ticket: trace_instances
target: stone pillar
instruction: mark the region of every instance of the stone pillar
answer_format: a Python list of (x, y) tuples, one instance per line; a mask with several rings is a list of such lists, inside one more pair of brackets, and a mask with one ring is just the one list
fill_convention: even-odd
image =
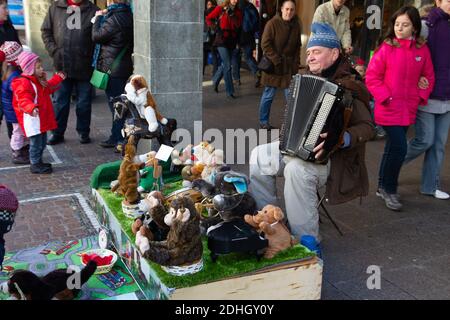
[(203, 15), (204, 1), (196, 0), (133, 0), (135, 35), (134, 59), (135, 73), (144, 75), (150, 86), (161, 113), (167, 117), (176, 118), (178, 122), (178, 127), (186, 129), (193, 133), (194, 121), (202, 121), (202, 45)]
[(25, 21), (26, 33), (27, 44), (31, 49), (34, 52), (40, 56), (43, 62), (45, 70), (53, 70), (52, 61), (47, 52), (43, 43), (40, 30), (44, 19), (53, 0), (24, 0), (23, 4), (24, 6)]

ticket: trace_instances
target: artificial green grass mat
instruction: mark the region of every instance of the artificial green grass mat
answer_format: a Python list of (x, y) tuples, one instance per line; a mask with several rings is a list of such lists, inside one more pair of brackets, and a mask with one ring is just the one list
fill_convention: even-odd
[[(180, 277), (171, 275), (165, 272), (159, 265), (149, 261), (149, 263), (161, 281), (169, 288), (182, 288), (195, 286), (201, 284), (222, 280), (228, 278), (243, 275), (267, 267), (290, 261), (302, 260), (312, 258), (315, 254), (301, 245), (297, 245), (276, 255), (274, 258), (269, 260), (264, 258), (257, 262), (256, 256), (248, 254), (240, 254), (236, 253), (220, 256), (215, 263), (212, 262), (206, 239), (203, 239), (203, 261), (204, 265), (203, 270), (195, 274)], [(122, 213), (121, 204), (122, 198), (111, 193), (110, 190), (99, 189), (98, 191), (122, 226), (124, 231), (134, 243), (135, 236), (132, 234), (131, 227), (133, 220), (128, 218)]]

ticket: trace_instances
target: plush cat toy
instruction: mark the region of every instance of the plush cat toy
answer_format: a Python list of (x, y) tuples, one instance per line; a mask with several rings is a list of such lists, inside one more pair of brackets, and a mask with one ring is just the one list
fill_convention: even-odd
[(156, 103), (151, 93), (148, 85), (145, 79), (142, 75), (133, 75), (130, 79), (125, 88), (127, 99), (135, 105), (139, 112), (141, 116), (147, 120), (148, 124), (148, 130), (151, 132), (155, 132), (158, 128), (158, 121), (165, 126), (169, 121), (158, 112)]

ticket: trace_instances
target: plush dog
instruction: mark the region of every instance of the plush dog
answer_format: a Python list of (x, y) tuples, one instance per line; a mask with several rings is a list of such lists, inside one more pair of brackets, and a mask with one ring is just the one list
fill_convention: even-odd
[[(29, 271), (22, 270), (18, 270), (13, 273), (10, 278), (9, 281), (2, 286), (4, 293), (9, 295), (18, 300), (50, 300), (54, 299), (61, 300), (71, 300), (75, 298), (81, 290), (79, 289), (69, 289), (67, 285), (72, 283), (69, 278), (74, 277), (73, 273), (67, 272), (67, 269), (61, 269), (50, 272), (42, 278)], [(95, 272), (97, 268), (95, 261), (90, 261), (83, 270), (80, 271), (80, 286), (86, 283)]]
[(164, 266), (180, 266), (195, 263), (201, 259), (203, 251), (203, 245), (201, 239), (200, 228), (199, 223), (200, 219), (193, 202), (189, 197), (180, 197), (171, 202), (169, 213), (165, 216), (164, 221), (170, 228), (167, 239), (159, 242), (153, 241), (149, 243), (150, 247), (147, 251), (143, 252), (144, 257), (154, 262)]
[(125, 88), (127, 98), (136, 106), (141, 116), (147, 120), (148, 124), (148, 130), (151, 132), (155, 132), (158, 128), (158, 122), (164, 125), (168, 124), (168, 120), (159, 113), (156, 103), (150, 91), (149, 87), (145, 78), (141, 75), (133, 75), (130, 79)]
[(278, 253), (291, 247), (297, 243), (297, 242), (291, 235), (283, 221), (284, 215), (280, 208), (272, 205), (267, 205), (255, 215), (244, 215), (245, 222), (255, 228), (259, 233), (263, 233), (265, 237), (269, 242), (268, 247), (264, 255), (265, 258), (270, 259), (274, 257)]

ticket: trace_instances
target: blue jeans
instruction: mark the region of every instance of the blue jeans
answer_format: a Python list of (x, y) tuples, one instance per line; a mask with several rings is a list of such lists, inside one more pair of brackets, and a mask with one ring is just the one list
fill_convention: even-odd
[(108, 105), (110, 110), (112, 114), (112, 125), (111, 134), (108, 140), (116, 144), (124, 142), (121, 131), (124, 125), (125, 120), (124, 118), (119, 120), (114, 120), (114, 107), (111, 101), (112, 98), (119, 96), (124, 93), (124, 89), (127, 82), (127, 78), (110, 78), (108, 85), (105, 91), (106, 95), (108, 99)]
[(442, 114), (435, 114), (424, 112), (419, 110), (417, 114), (417, 118), (415, 126), (415, 138), (409, 142), (407, 154), (405, 160), (405, 165), (425, 152), (425, 156), (422, 171), (421, 193), (433, 195), (439, 187), (439, 179), (445, 152), (445, 147), (447, 142), (450, 125), (450, 112)]
[(30, 160), (31, 164), (37, 164), (42, 162), (42, 156), (44, 151), (46, 147), (47, 139), (47, 133), (43, 133), (29, 138), (30, 142), (30, 148), (29, 152), (30, 156)]
[(251, 45), (243, 45), (239, 48), (237, 48), (233, 50), (232, 59), (232, 69), (233, 79), (236, 80), (240, 80), (241, 55), (241, 48), (245, 56), (246, 62), (250, 69), (250, 70), (254, 76), (258, 71), (257, 65), (255, 60), (253, 57), (253, 46)]
[(221, 66), (218, 69), (214, 75), (212, 80), (214, 85), (218, 85), (223, 77), (225, 81), (226, 92), (228, 96), (234, 95), (234, 88), (232, 79), (231, 64), (232, 50), (225, 47), (218, 47), (217, 49), (221, 58), (222, 62)]
[(396, 194), (397, 192), (399, 174), (407, 152), (407, 139), (406, 135), (408, 128), (407, 126), (382, 126), (387, 135), (384, 153), (381, 162), (379, 174), (379, 182), (378, 186), (383, 189), (389, 194)]
[[(260, 102), (259, 113), (260, 124), (269, 124), (269, 121), (271, 106), (276, 93), (277, 89), (276, 87), (272, 87), (266, 86), (264, 89)], [(284, 92), (286, 101), (289, 94), (289, 89), (284, 89)]]
[(60, 89), (54, 94), (54, 107), (58, 128), (52, 132), (57, 136), (64, 136), (67, 126), (69, 116), (72, 93), (73, 89), (75, 89), (77, 102), (76, 103), (76, 110), (77, 120), (76, 129), (79, 134), (85, 136), (90, 134), (91, 113), (92, 105), (91, 106), (92, 96), (92, 86), (89, 81), (81, 81), (68, 78), (62, 82)]

